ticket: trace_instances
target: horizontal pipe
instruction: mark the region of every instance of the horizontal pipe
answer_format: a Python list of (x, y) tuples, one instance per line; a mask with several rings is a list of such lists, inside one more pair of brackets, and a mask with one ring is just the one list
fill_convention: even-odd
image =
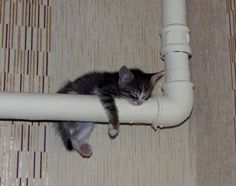
[[(97, 96), (79, 95), (51, 94), (41, 94), (0, 92), (0, 119), (11, 119), (34, 120), (53, 120), (80, 121), (107, 122), (108, 120), (106, 113), (98, 97)], [(115, 99), (119, 113), (120, 122), (125, 123), (142, 123), (151, 124), (156, 122), (157, 118), (156, 112), (158, 114), (157, 105), (157, 98), (154, 96), (147, 101), (143, 104), (139, 106), (134, 106), (124, 99)]]

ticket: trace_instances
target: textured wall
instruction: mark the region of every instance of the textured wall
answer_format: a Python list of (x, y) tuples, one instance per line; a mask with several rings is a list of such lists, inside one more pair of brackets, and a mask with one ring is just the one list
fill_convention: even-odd
[[(50, 92), (50, 78), (48, 73), (49, 53), (51, 45), (51, 31), (50, 27), (51, 13), (51, 7), (48, 1), (3, 0), (0, 3), (0, 91), (7, 91), (34, 92), (39, 92), (43, 93)], [(2, 186), (13, 185), (46, 185), (47, 172), (48, 166), (47, 160), (48, 156), (46, 148), (48, 125), (47, 123), (12, 121), (0, 121), (0, 183)]]
[[(192, 31), (192, 40), (193, 56), (191, 65), (192, 71), (192, 77), (195, 84), (195, 107), (190, 121), (179, 127), (154, 131), (149, 126), (121, 126), (120, 135), (114, 140), (109, 139), (106, 125), (97, 125), (91, 140), (94, 152), (90, 159), (83, 159), (75, 152), (67, 152), (55, 132), (51, 123), (8, 121), (0, 121), (0, 185), (25, 185), (72, 186), (76, 185), (91, 186), (129, 186), (133, 185), (142, 186), (205, 186), (234, 186), (236, 177), (234, 120), (235, 114), (234, 96), (235, 84), (235, 30), (235, 2), (218, 0), (210, 1), (190, 0), (188, 6), (189, 23)], [(0, 0), (0, 90), (5, 91), (42, 92), (55, 92), (63, 83), (91, 70), (116, 70), (124, 64), (130, 67), (138, 67), (150, 72), (154, 72), (163, 68), (163, 63), (159, 57), (159, 50), (160, 42), (159, 35), (161, 15), (161, 0), (67, 0)]]
[[(121, 0), (113, 1), (102, 0), (98, 1), (93, 0), (83, 1), (70, 1), (58, 0), (52, 2), (53, 11), (52, 22), (52, 52), (50, 56), (49, 74), (53, 74), (52, 79), (52, 86), (54, 91), (68, 79), (72, 79), (85, 72), (92, 70), (117, 70), (122, 65), (127, 65), (131, 67), (139, 67), (150, 72), (154, 72), (163, 68), (163, 64), (159, 57), (159, 52), (160, 40), (159, 35), (161, 15), (160, 6), (160, 1), (152, 0), (125, 1)], [(48, 152), (49, 156), (48, 167), (48, 181), (49, 185), (57, 184), (66, 185), (83, 185), (94, 186), (101, 185), (108, 186), (112, 185), (123, 186), (137, 185), (142, 186), (146, 185), (149, 186), (164, 185), (169, 186), (189, 186), (192, 180), (191, 173), (191, 165), (189, 151), (189, 140), (188, 125), (184, 125), (179, 128), (153, 131), (151, 127), (145, 126), (122, 126), (118, 138), (110, 140), (107, 135), (107, 125), (98, 125), (95, 130), (91, 140), (94, 151), (93, 156), (89, 159), (83, 159), (76, 152), (70, 153), (65, 151), (59, 138), (54, 134), (52, 129), (50, 128), (48, 140)]]
[(236, 162), (235, 139), (235, 128), (234, 124), (235, 114), (235, 52), (235, 1), (231, 0), (224, 1), (220, 0), (207, 0), (205, 1), (197, 0), (188, 1), (189, 24), (192, 31), (191, 37), (193, 52), (193, 57), (191, 62), (192, 74), (192, 78), (195, 85), (195, 104), (191, 119), (190, 135), (192, 136), (193, 145), (196, 169), (196, 182), (198, 186), (231, 186), (236, 185)]

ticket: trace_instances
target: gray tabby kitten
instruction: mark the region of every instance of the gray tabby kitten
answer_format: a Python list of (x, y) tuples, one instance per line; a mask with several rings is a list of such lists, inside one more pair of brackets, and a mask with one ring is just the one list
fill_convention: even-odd
[[(126, 98), (130, 101), (135, 105), (140, 105), (151, 96), (152, 91), (156, 83), (163, 75), (163, 71), (155, 73), (145, 73), (138, 69), (129, 69), (125, 66), (120, 68), (119, 72), (92, 72), (84, 75), (72, 82), (68, 82), (65, 86), (58, 91), (58, 93), (69, 94), (98, 95), (107, 113), (109, 119), (108, 132), (110, 137), (113, 138), (118, 134), (119, 128), (119, 124), (118, 113), (116, 105), (113, 97), (122, 97)], [(92, 154), (92, 150), (91, 146), (88, 142), (89, 137), (94, 127), (94, 123), (90, 122), (74, 121), (62, 121), (64, 122), (59, 122), (56, 126), (61, 137), (65, 145), (68, 150), (76, 150), (84, 157), (90, 157)]]

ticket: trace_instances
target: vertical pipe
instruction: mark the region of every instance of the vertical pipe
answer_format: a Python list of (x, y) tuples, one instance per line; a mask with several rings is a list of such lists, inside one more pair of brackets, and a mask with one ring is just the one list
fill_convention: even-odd
[(157, 124), (153, 124), (154, 129), (158, 126), (162, 127), (169, 126), (173, 126), (177, 125), (181, 123), (188, 118), (191, 112), (193, 104), (193, 85), (190, 80), (189, 63), (188, 59), (191, 54), (191, 49), (189, 43), (190, 42), (189, 31), (186, 20), (186, 0), (162, 0), (162, 24), (163, 26), (161, 32), (162, 43), (161, 54), (162, 59), (165, 61), (165, 82), (163, 88), (163, 96), (158, 97), (158, 106), (159, 110)]
[(186, 17), (186, 0), (162, 0), (162, 24), (164, 28), (166, 25), (177, 24), (182, 24), (186, 25), (187, 24)]

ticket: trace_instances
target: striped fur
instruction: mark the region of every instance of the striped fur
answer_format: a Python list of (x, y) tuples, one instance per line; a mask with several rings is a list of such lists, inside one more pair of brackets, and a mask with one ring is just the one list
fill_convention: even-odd
[[(124, 66), (120, 68), (119, 72), (92, 72), (84, 75), (72, 82), (69, 82), (63, 87), (57, 93), (65, 94), (98, 95), (106, 111), (108, 116), (109, 122), (108, 132), (110, 137), (113, 138), (118, 134), (119, 128), (119, 121), (117, 108), (115, 102), (114, 97), (122, 97), (126, 98), (136, 105), (140, 105), (141, 104), (150, 97), (152, 91), (155, 84), (164, 74), (161, 72), (149, 74), (150, 73), (145, 73), (138, 69), (129, 69)], [(59, 122), (57, 126), (58, 131), (61, 136), (64, 143), (68, 150), (76, 149), (83, 157), (87, 157), (91, 156), (92, 152), (92, 148), (87, 142), (93, 128), (91, 122), (68, 122)]]

